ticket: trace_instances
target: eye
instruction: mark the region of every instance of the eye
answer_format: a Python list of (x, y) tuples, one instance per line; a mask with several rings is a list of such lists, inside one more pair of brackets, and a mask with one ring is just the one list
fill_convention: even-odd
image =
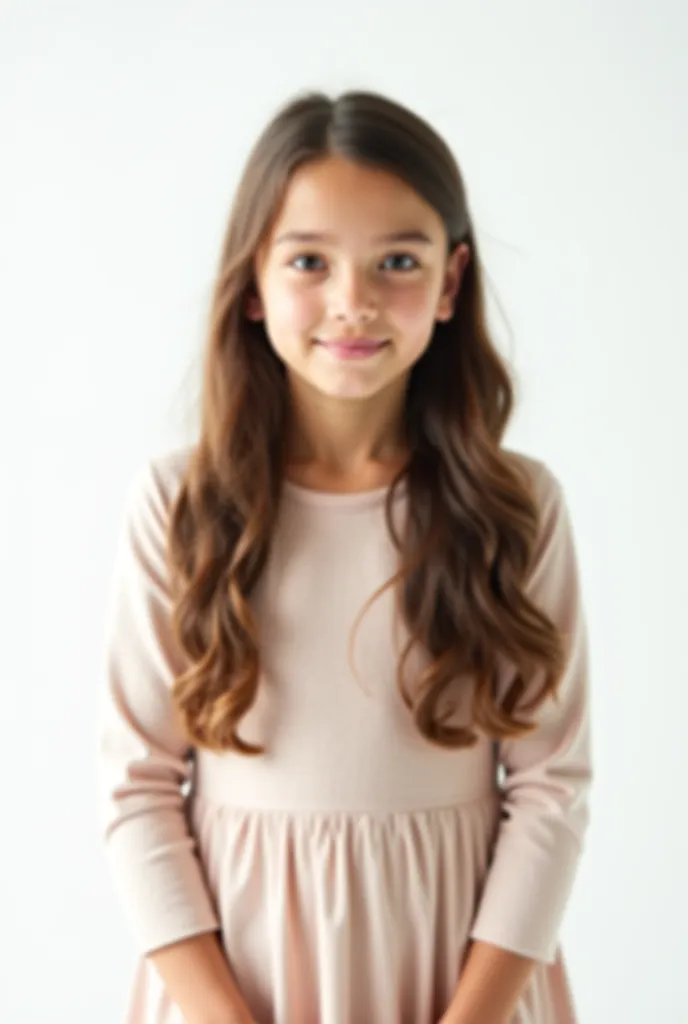
[[(300, 254), (289, 262), (288, 266), (294, 269), (307, 272), (309, 271), (322, 269), (323, 259), (313, 253)], [(322, 264), (319, 266), (313, 266), (313, 263)]]
[[(384, 259), (383, 265), (391, 261), (396, 261), (397, 266), (387, 266), (386, 269), (405, 272), (417, 269), (420, 265), (417, 259), (409, 253), (398, 253), (391, 254)], [(406, 265), (399, 265), (404, 263)]]

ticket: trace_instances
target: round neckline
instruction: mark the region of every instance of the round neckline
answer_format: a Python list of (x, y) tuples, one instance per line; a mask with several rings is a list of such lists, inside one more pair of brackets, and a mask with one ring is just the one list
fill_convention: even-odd
[[(286, 496), (305, 504), (339, 508), (368, 507), (383, 504), (391, 487), (391, 483), (368, 490), (353, 492), (334, 492), (310, 488), (285, 478), (283, 482), (283, 492)], [(404, 479), (397, 488), (396, 498), (400, 497), (406, 489), (406, 483)]]

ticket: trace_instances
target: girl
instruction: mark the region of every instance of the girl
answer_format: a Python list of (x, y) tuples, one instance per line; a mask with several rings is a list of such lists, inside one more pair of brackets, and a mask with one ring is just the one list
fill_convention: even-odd
[(487, 333), (481, 264), (462, 179), (446, 143), (418, 116), (374, 93), (348, 93), (333, 101), (320, 94), (301, 96), (278, 113), (250, 155), (229, 222), (212, 308), (199, 440), (191, 447), (149, 459), (133, 483), (119, 548), (107, 637), (107, 678), (100, 748), (107, 850), (141, 956), (127, 1019), (132, 1024), (568, 1024), (575, 1020), (558, 935), (586, 832), (590, 767), (587, 640), (572, 527), (561, 485), (545, 463), (500, 445), (514, 402), (510, 378)]

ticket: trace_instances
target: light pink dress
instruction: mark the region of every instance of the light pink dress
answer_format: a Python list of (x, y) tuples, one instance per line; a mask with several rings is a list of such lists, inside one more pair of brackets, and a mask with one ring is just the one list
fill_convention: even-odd
[[(350, 627), (368, 597), (394, 573), (397, 559), (384, 522), (385, 489), (357, 494), (325, 494), (287, 483), (269, 562), (253, 601), (261, 625), (262, 671), (258, 700), (239, 730), (244, 738), (267, 746), (265, 757), (188, 751), (175, 723), (169, 687), (183, 664), (172, 637), (164, 539), (170, 503), (181, 480), (189, 449), (150, 459), (132, 484), (118, 553), (107, 631), (106, 673), (99, 754), (106, 846), (117, 885), (141, 955), (125, 1019), (131, 1024), (182, 1024), (145, 953), (194, 934), (219, 929), (235, 977), (259, 1024), (437, 1024), (455, 992), (468, 938), (482, 940), (537, 960), (513, 1024), (571, 1024), (575, 1017), (558, 937), (587, 826), (590, 759), (587, 638), (571, 523), (561, 486), (544, 463), (516, 453), (535, 478), (544, 520), (528, 591), (568, 637), (568, 662), (559, 701), (545, 704), (537, 733), (497, 745), (485, 736), (470, 750), (445, 750), (430, 744), (418, 732), (398, 693), (394, 672), (404, 633), (395, 621), (391, 591), (375, 602), (361, 622), (353, 652), (356, 676), (348, 665)], [(466, 721), (468, 685), (456, 680), (454, 720)], [(403, 513), (407, 496), (402, 492), (393, 511)]]

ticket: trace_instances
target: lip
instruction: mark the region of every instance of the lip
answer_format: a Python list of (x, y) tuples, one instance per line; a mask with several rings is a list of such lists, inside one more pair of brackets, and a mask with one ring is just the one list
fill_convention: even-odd
[(374, 339), (361, 337), (353, 338), (343, 338), (345, 339), (317, 340), (317, 344), (328, 349), (333, 354), (341, 358), (362, 358), (373, 355), (389, 344), (389, 339)]

